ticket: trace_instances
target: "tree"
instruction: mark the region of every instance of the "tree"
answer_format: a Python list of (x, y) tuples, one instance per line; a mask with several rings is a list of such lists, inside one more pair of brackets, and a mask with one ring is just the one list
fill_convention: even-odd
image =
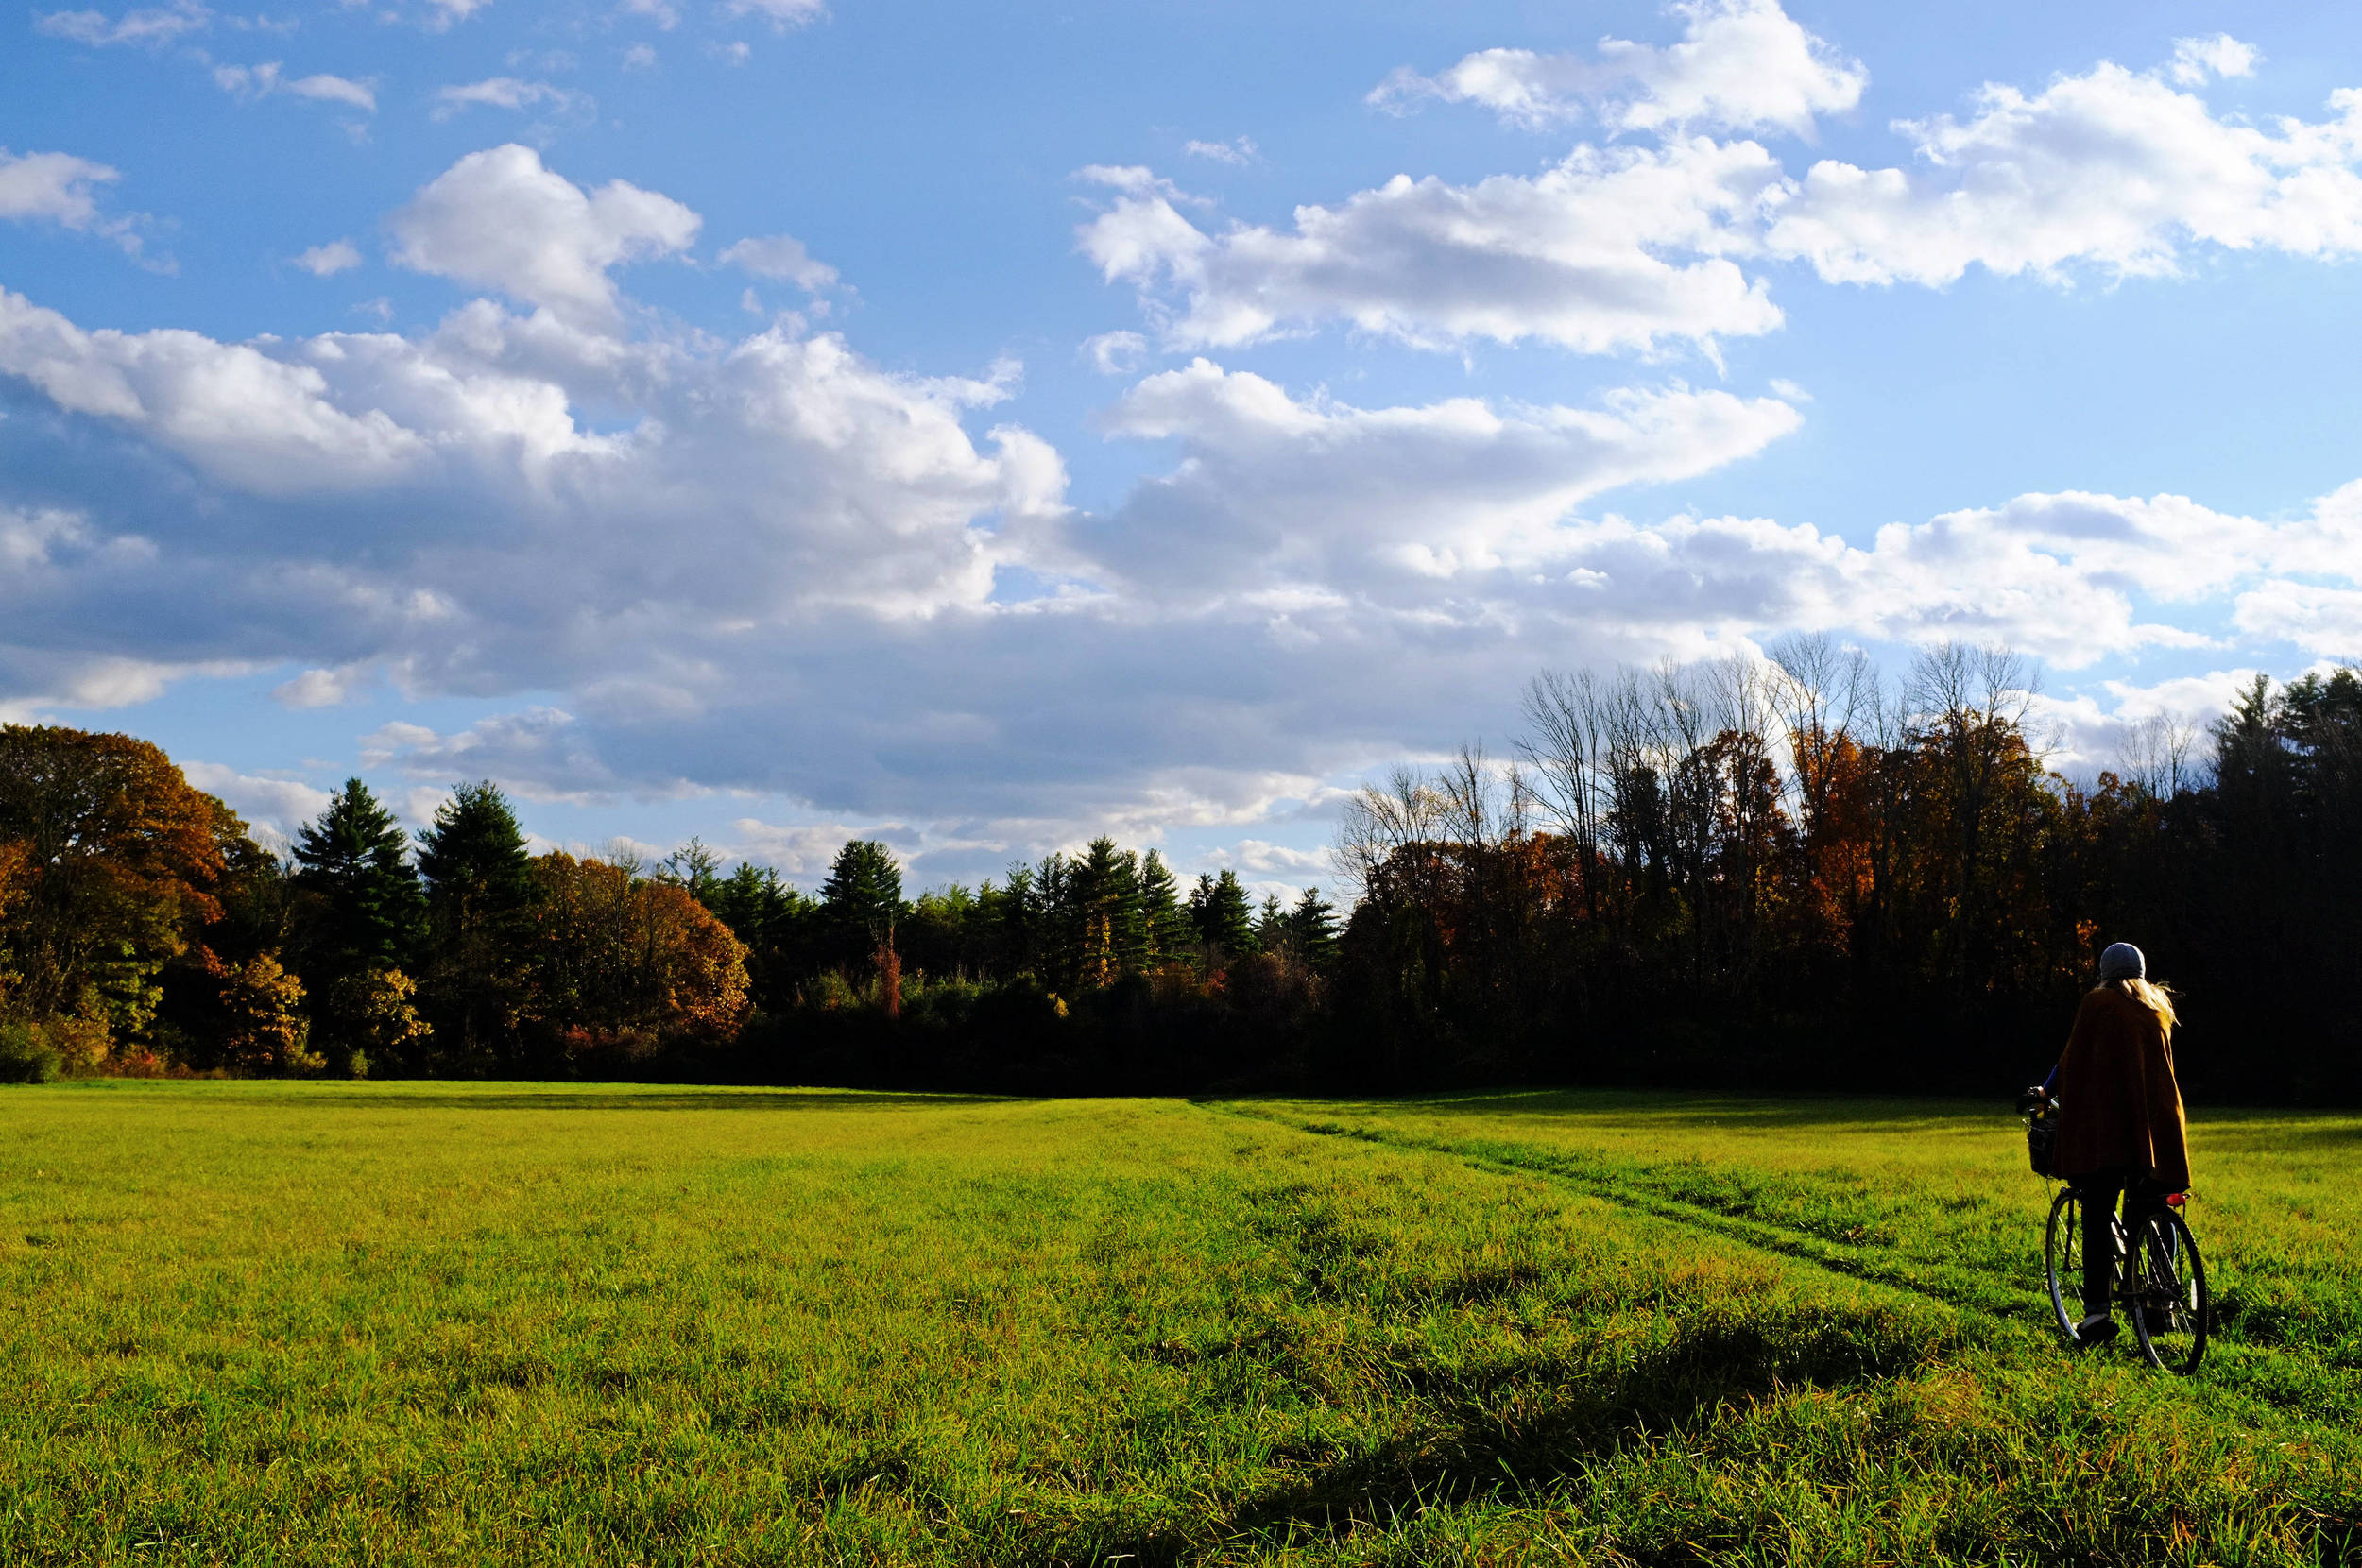
[(1141, 915), (1145, 932), (1147, 962), (1151, 968), (1192, 958), (1197, 945), (1196, 931), (1180, 898), (1175, 876), (1157, 851), (1151, 848), (1141, 860), (1139, 880)]
[(406, 1063), (415, 1061), (423, 1051), (433, 1031), (415, 1009), (416, 981), (397, 969), (364, 969), (333, 981), (326, 999), (315, 1002), (317, 1014), (333, 1020), (337, 1033), (334, 1049), (324, 1053), (325, 1065), (340, 1076), (364, 1077), (374, 1063)]
[(1217, 877), (1201, 874), (1189, 900), (1189, 912), (1200, 942), (1225, 958), (1257, 951), (1252, 908), (1244, 890), (1233, 870), (1225, 868)]
[(1105, 987), (1122, 976), (1144, 969), (1147, 940), (1137, 858), (1118, 849), (1112, 839), (1103, 835), (1090, 843), (1083, 858), (1071, 865), (1068, 892), (1072, 904), (1076, 948), (1070, 966), (1076, 983), (1087, 990)]
[(748, 986), (745, 946), (677, 881), (640, 879), (624, 867), (553, 851), (531, 861), (535, 888), (530, 946), (535, 1019), (541, 1032), (590, 1045), (623, 1045), (632, 1049), (686, 1037), (710, 1042), (726, 1036), (745, 1016)]
[(32, 1019), (81, 1017), (101, 1020), (116, 1041), (140, 1036), (148, 1029), (163, 1000), (163, 971), (177, 957), (201, 949), (202, 932), (224, 912), (217, 897), (235, 854), (242, 862), (261, 855), (237, 817), (214, 798), (194, 789), (160, 747), (129, 737), (51, 726), (0, 725), (0, 865), (1, 901), (12, 906), (0, 917), (0, 975), (6, 975), (7, 1006)]
[(837, 854), (820, 895), (824, 915), (839, 937), (844, 958), (865, 958), (891, 945), (894, 928), (906, 912), (902, 900), (900, 868), (885, 845), (876, 841), (859, 840), (848, 842)]
[(1255, 927), (1255, 944), (1258, 951), (1276, 952), (1288, 945), (1292, 933), (1285, 910), (1275, 895), (1267, 895), (1258, 911)]
[(408, 965), (424, 932), (425, 898), (402, 829), (360, 778), (349, 778), (318, 819), (300, 828), (292, 852), (299, 866), (295, 886), (316, 896), (304, 955), (320, 981), (364, 969), (396, 969)]
[(1306, 887), (1287, 916), (1288, 940), (1305, 963), (1316, 969), (1326, 968), (1334, 959), (1338, 946), (1339, 928), (1334, 906), (1325, 899), (1317, 887)]
[(228, 1065), (248, 1071), (285, 1077), (318, 1070), (324, 1059), (308, 1048), (308, 1024), (301, 1011), (303, 988), (298, 978), (285, 972), (273, 955), (258, 954), (228, 978), (221, 991), (221, 1007), (228, 1022), (221, 1047)]
[(426, 883), (431, 957), (424, 979), (429, 1015), (448, 1048), (457, 1050), (459, 1063), (472, 1071), (514, 1055), (517, 1026), (526, 1005), (525, 921), (536, 893), (523, 833), (504, 793), (489, 780), (457, 786), (420, 838), (418, 864)]

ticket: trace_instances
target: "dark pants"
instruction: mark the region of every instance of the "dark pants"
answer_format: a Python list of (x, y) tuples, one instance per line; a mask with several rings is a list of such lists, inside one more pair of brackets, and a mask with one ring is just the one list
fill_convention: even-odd
[(2083, 1305), (2086, 1316), (2109, 1312), (2118, 1259), (2111, 1224), (2121, 1202), (2123, 1225), (2129, 1239), (2143, 1219), (2163, 1208), (2165, 1189), (2152, 1179), (2134, 1170), (2116, 1168), (2078, 1178), (2072, 1183), (2082, 1196), (2083, 1254)]

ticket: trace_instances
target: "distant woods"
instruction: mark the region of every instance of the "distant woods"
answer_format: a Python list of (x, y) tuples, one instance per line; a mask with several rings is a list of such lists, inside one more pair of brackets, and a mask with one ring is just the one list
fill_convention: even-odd
[(2362, 934), (2362, 682), (2351, 669), (2273, 689), (2261, 678), (2204, 734), (2155, 722), (2132, 730), (2118, 766), (2079, 785), (2048, 770), (2029, 736), (2030, 673), (2011, 655), (1952, 645), (1926, 651), (1899, 682), (1821, 639), (1780, 643), (1771, 658), (1598, 675), (1544, 673), (1525, 692), (1526, 734), (1500, 766), (1469, 750), (1441, 770), (1402, 770), (1349, 805), (1339, 854), (1360, 895), (1344, 944), (1332, 1039), (1369, 1081), (1403, 1086), (1506, 1080), (1996, 1091), (2048, 1065), (2106, 943), (2132, 940), (2184, 997), (2178, 1055), (2185, 1086), (2244, 1098), (2362, 1096), (2362, 1032), (2337, 984)]
[(660, 862), (531, 853), (509, 802), (490, 782), (459, 785), (414, 842), (360, 779), (350, 779), (279, 859), (147, 741), (55, 727), (0, 727), (0, 1078), (44, 1078), (63, 1072), (675, 1078), (762, 1082), (924, 1080), (1036, 1087), (1172, 1086), (1264, 1066), (1312, 1026), (1340, 930), (1337, 913), (1316, 890), (1256, 906), (1231, 871), (1183, 884), (1157, 854), (1124, 851), (1104, 838), (972, 887), (950, 885), (906, 898), (899, 865), (881, 843), (848, 842), (813, 895), (762, 866), (724, 867), (696, 841)]
[(1284, 1087), (1365, 1091), (1524, 1082), (2005, 1091), (2046, 1065), (2106, 942), (2132, 939), (2182, 995), (2182, 1075), (2195, 1094), (2307, 1099), (2362, 1097), (2362, 1039), (2337, 997), (2362, 926), (2362, 680), (2352, 671), (2250, 689), (2205, 732), (2138, 728), (2117, 766), (2083, 785), (2051, 772), (2028, 728), (2029, 673), (2012, 656), (1947, 645), (1894, 680), (1823, 639), (1795, 639), (1763, 661), (1539, 676), (1525, 692), (1525, 730), (1498, 758), (1469, 748), (1442, 769), (1403, 769), (1348, 803), (1336, 857), (1356, 895), (1346, 918), (1315, 890), (1256, 904), (1231, 871), (1191, 878), (1105, 838), (982, 882), (910, 893), (883, 844), (849, 842), (813, 892), (692, 843), (660, 862), (530, 853), (510, 804), (492, 783), (461, 785), (414, 838), (356, 778), (277, 857), (147, 741), (55, 727), (0, 726), (0, 1079), (83, 1072), (672, 1078), (1086, 1092)]

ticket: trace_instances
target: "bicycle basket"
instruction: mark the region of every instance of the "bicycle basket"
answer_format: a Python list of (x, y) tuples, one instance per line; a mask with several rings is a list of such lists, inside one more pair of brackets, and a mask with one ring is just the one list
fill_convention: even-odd
[(2054, 1155), (2058, 1118), (2054, 1109), (2028, 1116), (2027, 1123), (2028, 1154), (2030, 1167), (2035, 1174), (2048, 1178), (2057, 1176)]

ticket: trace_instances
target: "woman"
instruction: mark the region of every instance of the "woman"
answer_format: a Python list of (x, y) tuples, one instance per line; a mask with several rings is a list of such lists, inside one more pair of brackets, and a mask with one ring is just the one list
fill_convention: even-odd
[(2083, 998), (2061, 1061), (2050, 1076), (2062, 1106), (2054, 1168), (2083, 1195), (2083, 1317), (2076, 1330), (2079, 1344), (2103, 1343), (2117, 1332), (2110, 1303), (2116, 1256), (2110, 1223), (2120, 1199), (2127, 1234), (2160, 1206), (2165, 1194), (2185, 1190), (2189, 1182), (2184, 1112), (2173, 1066), (2170, 1034), (2177, 1018), (2166, 990), (2147, 980), (2144, 954), (2129, 943), (2109, 946), (2100, 959), (2100, 984)]

